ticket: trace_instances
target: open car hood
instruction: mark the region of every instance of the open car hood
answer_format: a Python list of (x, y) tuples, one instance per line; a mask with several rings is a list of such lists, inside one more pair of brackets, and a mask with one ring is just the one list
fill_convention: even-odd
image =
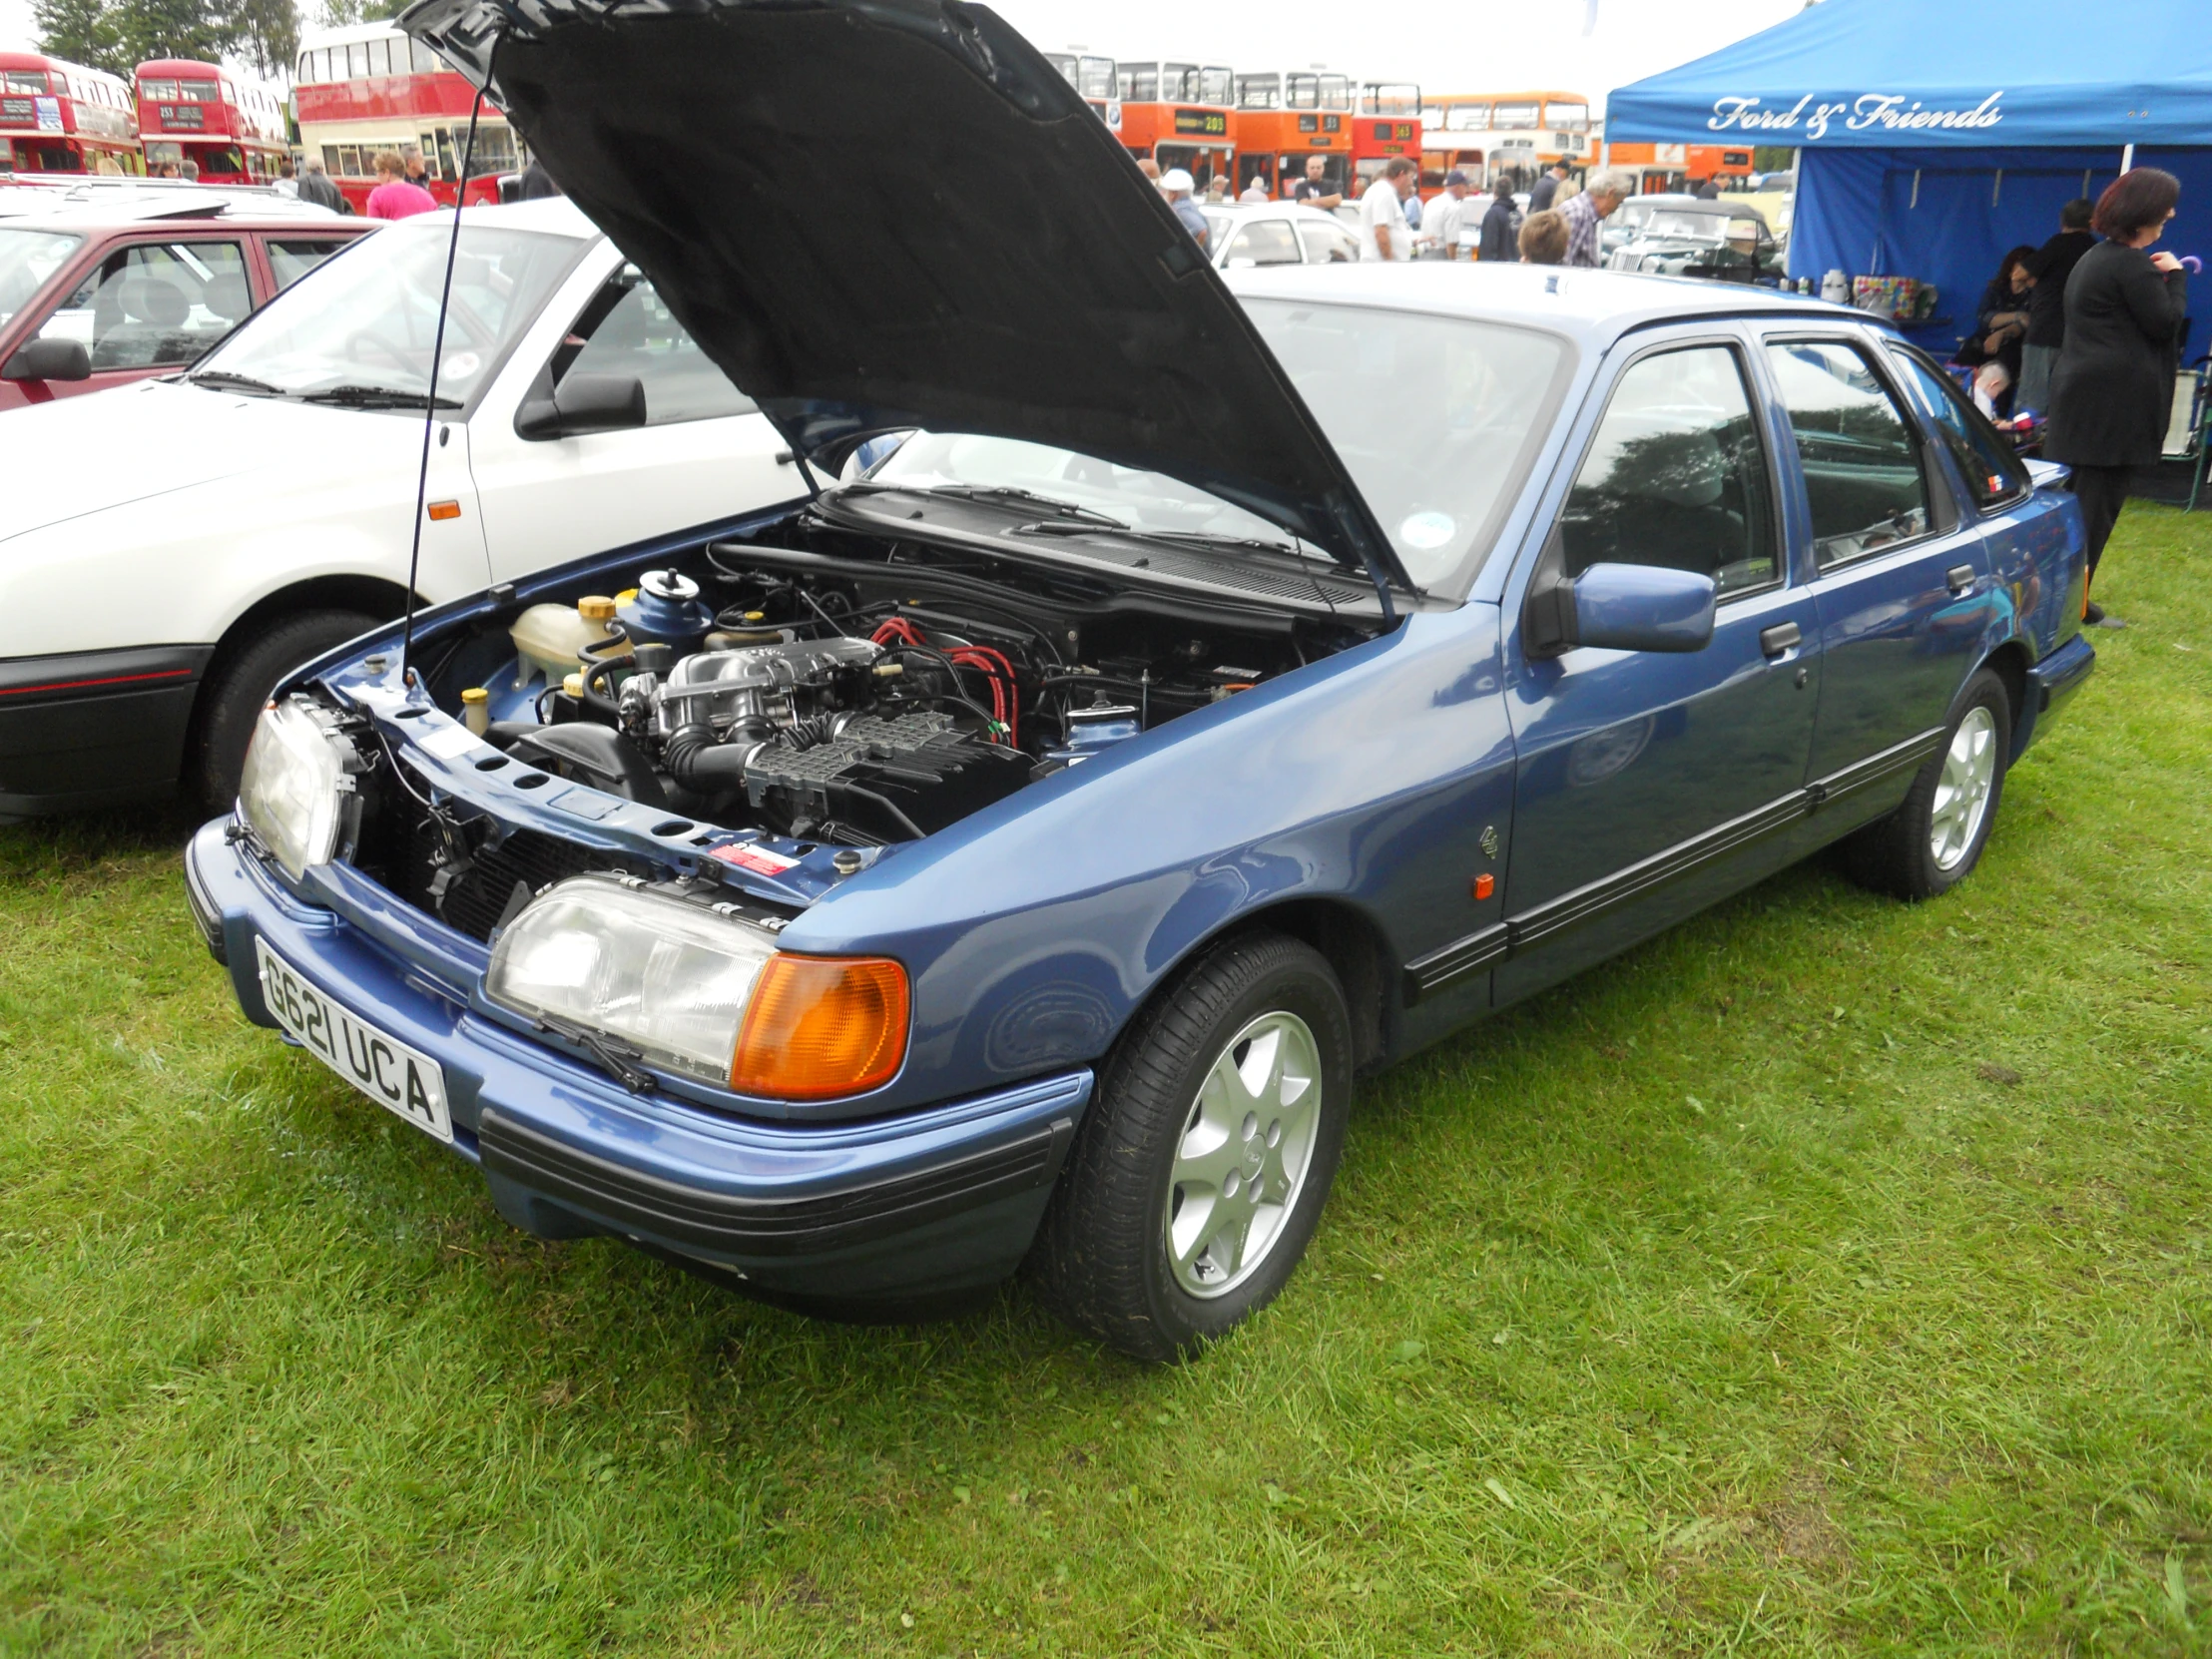
[(992, 11), (956, 0), (418, 0), (400, 22), (489, 92), (571, 198), (642, 269), (696, 341), (807, 456), (830, 460), (866, 434), (908, 427), (1026, 439), (1170, 474), (1242, 505), (1382, 581), (1410, 585), (1341, 460), (1228, 289), (1114, 136), (1047, 62)]

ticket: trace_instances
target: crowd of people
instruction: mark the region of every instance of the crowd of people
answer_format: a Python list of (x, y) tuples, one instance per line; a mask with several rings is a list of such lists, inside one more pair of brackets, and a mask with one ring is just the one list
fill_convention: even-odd
[[(1501, 175), (1483, 195), (1464, 171), (1446, 173), (1440, 194), (1423, 203), (1417, 192), (1418, 168), (1410, 157), (1391, 158), (1356, 197), (1364, 258), (1377, 261), (1465, 260), (1595, 268), (1601, 263), (1600, 226), (1636, 189), (1632, 175), (1602, 170), (1577, 191), (1566, 163), (1557, 163), (1536, 179), (1524, 212), (1510, 176)], [(1257, 175), (1232, 199), (1228, 179), (1216, 175), (1202, 188), (1184, 168), (1163, 170), (1145, 158), (1137, 165), (1152, 180), (1202, 249), (1211, 237), (1205, 207), (1266, 204), (1276, 199)], [(1328, 158), (1309, 156), (1304, 177), (1291, 181), (1283, 199), (1323, 210), (1336, 210), (1352, 198), (1328, 181)]]

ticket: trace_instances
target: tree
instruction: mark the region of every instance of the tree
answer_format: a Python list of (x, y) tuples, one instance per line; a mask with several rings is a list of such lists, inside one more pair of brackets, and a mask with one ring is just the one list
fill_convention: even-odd
[(121, 28), (105, 0), (37, 0), (32, 13), (38, 29), (40, 50), (54, 56), (129, 77), (137, 61), (125, 43)]
[(320, 20), (325, 26), (336, 27), (370, 21), (382, 21), (397, 17), (410, 0), (323, 0), (320, 10)]
[(134, 63), (162, 57), (216, 62), (233, 46), (237, 33), (231, 19), (210, 0), (111, 0), (110, 16), (114, 19)]
[(292, 0), (237, 0), (232, 17), (235, 53), (252, 64), (265, 80), (281, 72), (287, 75), (297, 56), (299, 40), (299, 17)]

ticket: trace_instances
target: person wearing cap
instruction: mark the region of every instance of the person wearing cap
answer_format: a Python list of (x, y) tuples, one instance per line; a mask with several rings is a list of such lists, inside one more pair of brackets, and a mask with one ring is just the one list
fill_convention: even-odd
[(1442, 193), (1427, 204), (1420, 230), (1420, 240), (1423, 244), (1423, 257), (1454, 260), (1462, 257), (1461, 245), (1467, 207), (1468, 179), (1463, 171), (1454, 169), (1445, 174)]
[(1204, 214), (1192, 199), (1195, 184), (1192, 175), (1184, 169), (1176, 168), (1163, 174), (1159, 185), (1176, 216), (1191, 234), (1202, 251), (1208, 249), (1209, 227)]

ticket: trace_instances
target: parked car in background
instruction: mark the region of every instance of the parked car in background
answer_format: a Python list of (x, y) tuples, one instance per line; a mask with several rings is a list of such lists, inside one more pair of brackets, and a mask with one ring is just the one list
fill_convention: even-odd
[(1650, 275), (1682, 276), (1769, 286), (1781, 286), (1786, 275), (1785, 252), (1758, 209), (1722, 201), (1708, 201), (1686, 196), (1646, 196), (1627, 201), (1616, 212), (1603, 233), (1601, 248), (1606, 269)]
[(183, 367), (323, 260), (376, 227), (307, 205), (230, 195), (196, 195), (197, 186), (178, 191), (75, 193), (27, 189), (6, 193), (20, 209), (28, 199), (37, 206), (0, 218), (0, 412), (121, 385)]
[(1204, 209), (1209, 228), (1208, 257), (1216, 267), (1223, 270), (1307, 264), (1356, 264), (1362, 259), (1359, 236), (1330, 212), (1289, 203), (1213, 206)]
[[(250, 1019), (291, 1038), (483, 1173), (500, 1214), (543, 1237), (613, 1236), (753, 1295), (848, 1317), (913, 1316), (1028, 1267), (1051, 1304), (1085, 1333), (1149, 1361), (1192, 1354), (1278, 1293), (1322, 1220), (1355, 1081), (1836, 841), (1870, 885), (1927, 898), (1967, 877), (1987, 841), (2007, 768), (2089, 675), (2080, 515), (2056, 468), (2023, 465), (1935, 363), (1860, 312), (1743, 288), (1501, 265), (1214, 271), (1073, 87), (989, 9), (936, 0), (619, 9), (543, 0), (507, 35), (505, 0), (424, 0), (408, 23), (464, 65), (822, 479), (872, 434), (914, 429), (888, 459), (793, 508), (649, 542), (646, 491), (600, 525), (603, 551), (420, 618), (409, 658), (389, 628), (288, 677), (260, 721), (237, 809), (190, 844), (187, 900)], [(807, 155), (865, 190), (835, 213), (752, 211), (774, 156)], [(1038, 235), (1038, 201), (1082, 203)]]
[[(442, 212), (388, 227), (307, 275), (187, 371), (6, 416), (7, 487), (0, 490), (0, 814), (14, 817), (128, 801), (186, 786), (202, 802), (230, 799), (256, 717), (279, 673), (400, 612), (406, 597), (433, 335), (452, 225)], [(433, 605), (606, 546), (755, 511), (803, 491), (783, 440), (673, 320), (650, 283), (566, 201), (467, 211), (446, 326), (415, 593)], [(200, 229), (163, 225), (148, 248), (198, 257)], [(0, 236), (58, 234), (14, 221)]]

